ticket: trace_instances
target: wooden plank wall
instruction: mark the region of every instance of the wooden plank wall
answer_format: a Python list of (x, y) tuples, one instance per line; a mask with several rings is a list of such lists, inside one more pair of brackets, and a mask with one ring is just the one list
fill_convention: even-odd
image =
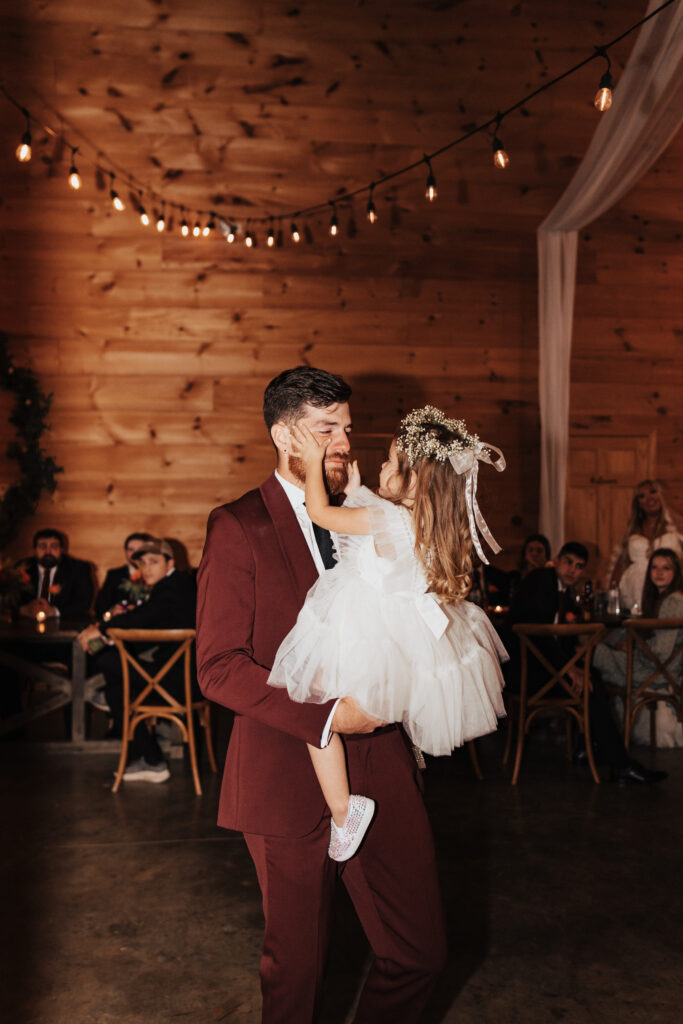
[(664, 155), (634, 189), (615, 208), (580, 234), (572, 366), (571, 429), (574, 438), (590, 435), (642, 436), (655, 434), (657, 470), (669, 503), (680, 518), (683, 511), (683, 215), (683, 134), (679, 134)]
[[(483, 502), (491, 525), (506, 549), (500, 564), (513, 564), (521, 538), (537, 528), (538, 446), (535, 229), (567, 185), (597, 123), (591, 101), (601, 69), (593, 65), (511, 117), (500, 130), (512, 160), (507, 173), (493, 170), (489, 138), (478, 137), (435, 163), (439, 200), (425, 202), (423, 168), (376, 194), (379, 222), (371, 228), (364, 218), (364, 200), (340, 209), (341, 235), (328, 237), (329, 212), (308, 221), (308, 238), (297, 248), (288, 241), (269, 251), (262, 230), (256, 250), (215, 240), (181, 239), (177, 212), (164, 235), (141, 227), (132, 210), (117, 215), (108, 202), (109, 180), (93, 167), (121, 166), (171, 201), (218, 212), (244, 226), (245, 216), (280, 215), (354, 188), (437, 147), (573, 63), (642, 15), (643, 3), (629, 0), (608, 10), (602, 2), (506, 3), (490, 0), (454, 3), (245, 0), (114, 0), (96, 10), (84, 0), (0, 0), (0, 51), (6, 88), (48, 123), (82, 146), (83, 189), (74, 195), (65, 184), (71, 154), (57, 140), (37, 130), (32, 163), (20, 166), (12, 155), (24, 125), (16, 110), (0, 101), (0, 262), (0, 328), (10, 333), (15, 359), (33, 367), (54, 397), (47, 448), (65, 468), (54, 496), (45, 500), (12, 549), (25, 552), (33, 529), (50, 522), (70, 534), (72, 551), (103, 568), (119, 561), (121, 540), (130, 529), (145, 529), (182, 540), (193, 564), (200, 556), (207, 512), (261, 481), (273, 465), (259, 410), (263, 386), (280, 369), (303, 361), (344, 373), (354, 386), (356, 433), (365, 468), (374, 473), (382, 447), (402, 412), (429, 399), (507, 451), (510, 469), (494, 482), (483, 472)], [(677, 461), (681, 435), (680, 395), (681, 295), (680, 221), (683, 150), (679, 140), (635, 191), (581, 241), (571, 423), (579, 431), (653, 424), (658, 431), (662, 473), (679, 508), (683, 508)], [(628, 57), (632, 38), (612, 53), (616, 72)]]

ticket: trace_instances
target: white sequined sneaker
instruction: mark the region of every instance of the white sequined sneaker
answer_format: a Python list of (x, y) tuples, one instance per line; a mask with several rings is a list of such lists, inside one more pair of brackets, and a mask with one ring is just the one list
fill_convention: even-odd
[(349, 810), (344, 824), (340, 829), (331, 819), (331, 833), (328, 853), (331, 859), (340, 862), (345, 861), (352, 857), (358, 849), (371, 822), (375, 811), (375, 802), (370, 798), (352, 794), (349, 798)]

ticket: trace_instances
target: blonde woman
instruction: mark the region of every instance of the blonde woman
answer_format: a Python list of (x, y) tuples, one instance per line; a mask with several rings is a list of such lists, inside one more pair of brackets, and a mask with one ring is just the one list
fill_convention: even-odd
[(614, 553), (609, 575), (610, 587), (620, 587), (622, 605), (630, 609), (636, 604), (640, 605), (649, 559), (653, 552), (661, 548), (672, 549), (679, 559), (683, 557), (683, 537), (679, 531), (673, 515), (664, 502), (660, 485), (656, 481), (647, 479), (636, 486), (632, 501), (631, 512), (626, 534), (620, 546)]

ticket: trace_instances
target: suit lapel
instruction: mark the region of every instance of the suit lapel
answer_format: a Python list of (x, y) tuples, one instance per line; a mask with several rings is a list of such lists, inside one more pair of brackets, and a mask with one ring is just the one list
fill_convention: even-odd
[(318, 573), (314, 562), (295, 513), (283, 489), (273, 474), (259, 489), (274, 528), (282, 555), (291, 577), (300, 602), (303, 602), (308, 591), (318, 578)]

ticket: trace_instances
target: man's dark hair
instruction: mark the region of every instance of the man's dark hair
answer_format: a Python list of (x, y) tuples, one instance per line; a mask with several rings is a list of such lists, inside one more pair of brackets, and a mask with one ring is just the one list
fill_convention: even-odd
[(62, 533), (56, 529), (48, 528), (43, 528), (36, 532), (33, 537), (33, 547), (35, 548), (39, 540), (45, 540), (54, 538), (58, 540), (62, 548), (66, 548), (66, 539), (63, 533)]
[(589, 553), (586, 547), (579, 542), (573, 541), (569, 541), (564, 544), (559, 551), (558, 558), (570, 554), (578, 558), (587, 563), (589, 558)]
[(305, 405), (321, 408), (349, 401), (352, 392), (351, 388), (342, 377), (323, 370), (307, 366), (299, 366), (282, 372), (269, 383), (264, 392), (263, 414), (268, 431), (277, 422), (291, 423), (297, 420), (301, 411)]
[(127, 536), (124, 542), (124, 550), (131, 541), (139, 540), (146, 543), (154, 539), (152, 535), (148, 533), (144, 532), (133, 532)]

